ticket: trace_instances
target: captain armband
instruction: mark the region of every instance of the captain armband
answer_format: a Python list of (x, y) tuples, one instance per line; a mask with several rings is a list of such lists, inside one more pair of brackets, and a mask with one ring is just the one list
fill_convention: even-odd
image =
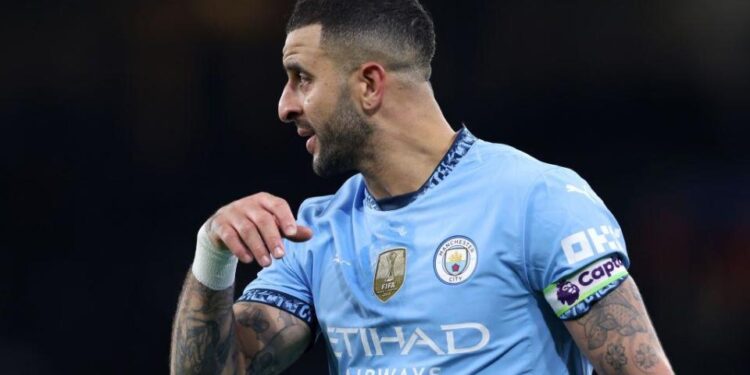
[(573, 274), (547, 286), (544, 290), (545, 298), (557, 316), (563, 319), (575, 318), (586, 312), (592, 303), (605, 295), (621, 283), (628, 274), (626, 267), (617, 254), (597, 260)]

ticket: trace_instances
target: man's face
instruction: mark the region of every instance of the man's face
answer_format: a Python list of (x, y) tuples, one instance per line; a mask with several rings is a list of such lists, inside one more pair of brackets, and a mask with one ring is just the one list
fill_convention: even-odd
[(372, 127), (358, 110), (348, 85), (347, 78), (337, 67), (336, 63), (320, 46), (320, 25), (313, 25), (294, 30), (288, 34), (283, 52), (283, 63), (288, 75), (288, 81), (283, 90), (279, 104), (279, 118), (285, 122), (294, 122), (300, 135), (308, 138), (306, 145), (307, 149), (313, 156), (313, 169), (319, 176), (328, 176), (356, 169), (365, 152)]

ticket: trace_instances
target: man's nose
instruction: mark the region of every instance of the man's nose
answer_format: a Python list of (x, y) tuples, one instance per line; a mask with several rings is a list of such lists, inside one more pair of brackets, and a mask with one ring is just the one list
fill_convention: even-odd
[(279, 119), (283, 122), (288, 123), (295, 120), (301, 113), (302, 109), (296, 93), (290, 88), (290, 84), (287, 83), (282, 92), (278, 107), (278, 111)]

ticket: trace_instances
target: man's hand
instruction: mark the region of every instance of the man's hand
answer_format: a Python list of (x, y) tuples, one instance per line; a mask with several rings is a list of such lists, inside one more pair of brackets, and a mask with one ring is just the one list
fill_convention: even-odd
[(293, 214), (288, 204), (285, 200), (267, 193), (258, 193), (233, 202), (219, 209), (204, 225), (209, 240), (217, 247), (225, 247), (244, 263), (250, 263), (255, 259), (261, 266), (266, 267), (271, 264), (271, 257), (280, 258), (284, 256), (284, 249), (282, 237), (297, 242), (305, 241), (311, 238), (313, 234), (311, 229), (297, 224)]

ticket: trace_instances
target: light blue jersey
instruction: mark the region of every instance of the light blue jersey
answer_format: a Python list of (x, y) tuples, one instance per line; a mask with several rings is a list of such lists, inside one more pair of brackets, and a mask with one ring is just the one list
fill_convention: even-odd
[(588, 304), (605, 289), (615, 287), (627, 274), (628, 259), (618, 223), (587, 183), (571, 170), (543, 163), (513, 148), (476, 139), (465, 127), (458, 134), (455, 143), (424, 187), (412, 194), (378, 202), (369, 195), (362, 175), (352, 176), (335, 195), (308, 199), (301, 205), (297, 221), (314, 229), (314, 238), (302, 244), (286, 242), (287, 255), (264, 270), (249, 284), (240, 300), (276, 305), (308, 322), (326, 340), (331, 374), (373, 375), (394, 374), (590, 374), (593, 368), (580, 352), (559, 318), (585, 312)]

